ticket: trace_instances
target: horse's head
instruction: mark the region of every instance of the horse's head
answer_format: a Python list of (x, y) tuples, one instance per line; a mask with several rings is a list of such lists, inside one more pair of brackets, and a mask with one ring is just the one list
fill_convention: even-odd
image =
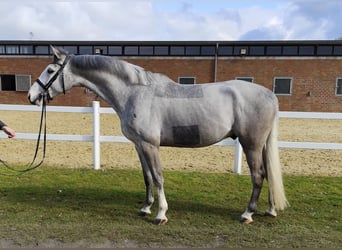
[(29, 90), (28, 97), (29, 101), (33, 104), (40, 105), (43, 98), (51, 99), (58, 94), (65, 93), (66, 87), (64, 81), (64, 76), (63, 72), (67, 65), (69, 61), (70, 57), (66, 51), (62, 49), (51, 46), (52, 51), (54, 56), (53, 62), (48, 65), (43, 71), (37, 80), (33, 84)]

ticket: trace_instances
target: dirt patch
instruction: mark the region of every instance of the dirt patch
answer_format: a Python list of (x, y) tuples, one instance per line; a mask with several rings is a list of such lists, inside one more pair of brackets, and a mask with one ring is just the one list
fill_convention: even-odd
[[(194, 149), (161, 147), (161, 158), (164, 169), (188, 171), (232, 172), (234, 156), (234, 151), (233, 147), (212, 146), (204, 148)], [(342, 150), (312, 150), (290, 149), (280, 149), (281, 160), (284, 174), (295, 175), (311, 175), (342, 176)], [(302, 119), (280, 119), (279, 130), (279, 141), (333, 142), (342, 143), (342, 121), (336, 120)], [(92, 159), (92, 143), (86, 142), (48, 141), (47, 146), (47, 155), (44, 165), (49, 166), (78, 168), (83, 167), (91, 168), (93, 164)], [(50, 112), (47, 119), (48, 133), (53, 134), (79, 134), (88, 135), (92, 133), (92, 114), (62, 113), (54, 113)], [(140, 169), (140, 163), (132, 143), (101, 143), (101, 168), (123, 168)], [(28, 164), (32, 159), (35, 147), (35, 141), (1, 139), (0, 144), (2, 150), (0, 158), (12, 164)], [(20, 112), (0, 111), (0, 118), (12, 127), (19, 133), (37, 133), (39, 124), (39, 112)], [(116, 115), (102, 114), (101, 119), (101, 135), (117, 135), (122, 136), (118, 119)], [(248, 174), (248, 169), (244, 159), (243, 166), (243, 174)]]

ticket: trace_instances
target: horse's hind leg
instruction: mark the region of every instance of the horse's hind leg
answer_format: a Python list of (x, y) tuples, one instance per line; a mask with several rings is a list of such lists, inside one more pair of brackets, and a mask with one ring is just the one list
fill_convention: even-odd
[(141, 216), (150, 215), (151, 213), (151, 208), (154, 202), (153, 191), (153, 180), (151, 172), (143, 154), (139, 149), (137, 146), (136, 149), (138, 153), (142, 168), (143, 172), (144, 179), (146, 190), (146, 199), (143, 208), (141, 208), (140, 213)]
[(257, 147), (257, 148), (248, 149), (244, 149), (245, 151), (247, 161), (250, 169), (253, 188), (251, 196), (250, 201), (246, 210), (241, 216), (240, 222), (248, 224), (252, 222), (253, 222), (252, 215), (256, 212), (257, 208), (258, 201), (261, 191), (265, 174), (263, 163), (262, 152), (262, 148)]
[(159, 157), (159, 148), (156, 146), (146, 142), (142, 142), (135, 146), (139, 154), (139, 157), (143, 166), (145, 172), (144, 176), (147, 183), (146, 188), (147, 199), (147, 203), (144, 208), (150, 208), (149, 203), (150, 194), (152, 194), (152, 190), (151, 179), (152, 178), (157, 190), (158, 196), (158, 200), (159, 204), (158, 213), (153, 223), (158, 225), (165, 224), (168, 220), (166, 214), (168, 209), (168, 205), (166, 199), (164, 191), (164, 179), (162, 174), (161, 165)]

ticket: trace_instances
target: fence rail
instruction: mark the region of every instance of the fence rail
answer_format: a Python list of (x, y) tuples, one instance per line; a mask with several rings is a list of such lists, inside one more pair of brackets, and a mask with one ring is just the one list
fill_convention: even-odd
[[(130, 141), (124, 137), (120, 136), (100, 136), (100, 114), (115, 114), (115, 111), (111, 108), (101, 108), (98, 101), (94, 101), (92, 107), (47, 106), (47, 112), (78, 113), (89, 113), (93, 114), (93, 135), (79, 135), (57, 134), (47, 134), (47, 140), (64, 141), (80, 141), (93, 142), (93, 163), (94, 169), (100, 169), (100, 142), (118, 142), (129, 143)], [(308, 142), (297, 142), (279, 141), (279, 147), (286, 148), (318, 149), (323, 149), (342, 150), (342, 143), (330, 143)], [(342, 120), (342, 113), (330, 113), (308, 112), (279, 112), (279, 117), (282, 118), (318, 119), (335, 119)], [(234, 172), (241, 173), (242, 157), (242, 148), (238, 141), (238, 140), (226, 139), (214, 145), (219, 146), (235, 146), (234, 167)], [(12, 105), (0, 104), (0, 110), (11, 111), (18, 111), (41, 112), (41, 108), (36, 106), (28, 105)], [(37, 139), (37, 133), (17, 133), (16, 139), (33, 140)], [(6, 138), (6, 134), (0, 133), (0, 138)]]

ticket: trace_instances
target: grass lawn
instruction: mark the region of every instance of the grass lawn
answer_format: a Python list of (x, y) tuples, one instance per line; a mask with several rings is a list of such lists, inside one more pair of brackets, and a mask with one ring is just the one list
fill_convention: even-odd
[(137, 216), (145, 198), (145, 192), (142, 172), (134, 170), (104, 170), (96, 171), (89, 169), (62, 169), (43, 167), (32, 172), (16, 177), (0, 176), (0, 245), (9, 242), (15, 246), (40, 246), (48, 241), (62, 246), (77, 242), (84, 246), (92, 246), (106, 242), (112, 246), (149, 247), (283, 247), (342, 247), (342, 182), (340, 177), (315, 177), (285, 176), (284, 181), (288, 199), (291, 205), (275, 219), (262, 216), (267, 204), (267, 191), (266, 184), (260, 199), (259, 211), (254, 217), (254, 223), (250, 225), (242, 225), (238, 221), (248, 202), (251, 190), (251, 183), (249, 177), (232, 174), (202, 173), (188, 173), (173, 171), (165, 171), (165, 191), (169, 206), (168, 216), (169, 222), (163, 226), (156, 226), (152, 224), (157, 208), (157, 201), (154, 206), (152, 216), (144, 218)]

